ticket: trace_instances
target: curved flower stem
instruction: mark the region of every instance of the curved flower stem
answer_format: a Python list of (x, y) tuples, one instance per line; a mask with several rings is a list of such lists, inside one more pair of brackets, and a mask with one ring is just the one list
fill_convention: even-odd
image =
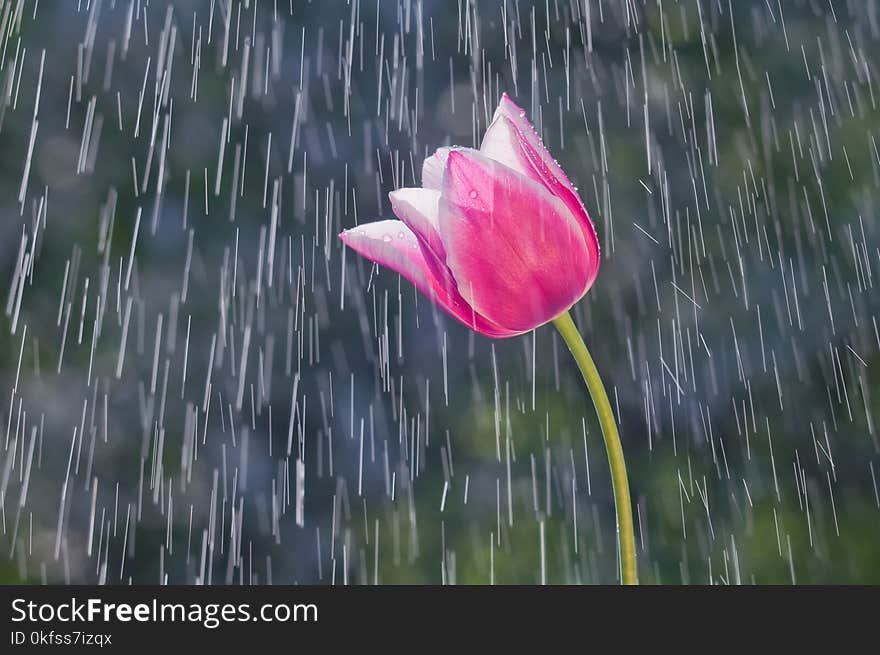
[(606, 392), (595, 364), (570, 314), (566, 311), (553, 320), (555, 326), (564, 339), (579, 367), (588, 388), (597, 412), (602, 431), (611, 472), (617, 520), (621, 582), (626, 585), (638, 585), (634, 532), (631, 501), (624, 456), (613, 412)]

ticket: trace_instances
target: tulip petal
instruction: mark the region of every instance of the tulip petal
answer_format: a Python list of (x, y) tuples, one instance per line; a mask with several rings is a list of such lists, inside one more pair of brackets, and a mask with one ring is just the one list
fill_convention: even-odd
[(521, 138), (511, 120), (501, 113), (499, 108), (485, 133), (479, 150), (482, 154), (503, 164), (532, 179), (543, 184), (544, 180), (532, 166), (529, 160), (522, 151)]
[[(503, 158), (498, 161), (511, 165), (506, 159), (511, 156), (520, 157), (527, 155), (526, 167), (534, 170), (532, 175), (546, 183), (548, 177), (552, 177), (571, 192), (576, 194), (576, 190), (564, 172), (549, 153), (535, 129), (527, 119), (525, 111), (513, 102), (508, 95), (504, 93), (494, 114), (493, 121), (484, 138), (484, 145), (491, 145), (497, 138), (492, 133), (495, 127), (500, 128), (503, 124), (507, 130), (512, 128), (514, 134), (507, 136), (499, 136), (498, 140), (503, 144), (508, 141), (507, 145), (495, 145), (498, 149), (497, 153), (484, 153), (495, 159), (495, 154)], [(528, 152), (513, 153), (517, 150), (523, 150), (525, 145)]]
[(549, 321), (570, 307), (585, 293), (598, 265), (597, 256), (586, 245), (581, 226), (562, 201), (549, 193), (544, 186), (504, 165), (473, 151), (455, 151), (449, 154), (441, 201), (440, 233), (447, 251), (447, 265), (458, 282), (459, 292), (476, 311), (498, 324), (512, 330), (527, 331)]
[(438, 217), (440, 194), (438, 190), (426, 188), (403, 188), (391, 192), (389, 196), (394, 214), (406, 224), (415, 234), (441, 261), (445, 261), (446, 253), (439, 234), (439, 221)]
[(447, 159), (449, 152), (454, 149), (450, 147), (441, 147), (436, 150), (434, 154), (424, 160), (422, 168), (422, 185), (424, 188), (440, 190), (442, 186), (443, 177), (445, 173)]
[(598, 270), (599, 254), (599, 244), (594, 226), (574, 186), (547, 150), (536, 131), (525, 117), (525, 113), (504, 93), (481, 145), (480, 152), (543, 184), (553, 195), (561, 199), (576, 216), (581, 224), (586, 242), (596, 263), (592, 282)]
[(445, 279), (438, 277), (437, 270), (446, 270), (442, 262), (437, 261), (431, 253), (422, 247), (415, 234), (404, 223), (394, 220), (384, 220), (366, 224), (343, 232), (339, 236), (346, 245), (370, 260), (394, 270), (412, 283), (450, 315), (468, 327), (484, 335), (495, 338), (514, 336), (520, 332), (502, 328), (479, 314), (461, 297), (448, 270)]

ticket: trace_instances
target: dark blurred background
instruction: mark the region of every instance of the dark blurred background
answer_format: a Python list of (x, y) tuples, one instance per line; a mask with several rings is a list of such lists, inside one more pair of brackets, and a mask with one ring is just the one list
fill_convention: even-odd
[(4, 447), (0, 455), (0, 578), (3, 582), (158, 583), (614, 583), (617, 579), (614, 510), (601, 433), (576, 368), (552, 327), (500, 342), (475, 335), (442, 314), (410, 284), (343, 249), (336, 234), (358, 223), (389, 217), (388, 190), (420, 184), (421, 161), (441, 144), (477, 146), (503, 91), (522, 106), (579, 190), (601, 236), (603, 259), (598, 281), (574, 312), (618, 411), (636, 510), (639, 568), (642, 583), (867, 583), (880, 581), (877, 408), (880, 339), (873, 276), (878, 270), (880, 8), (877, 2), (670, 0), (420, 1), (186, 0), (0, 0), (0, 256), (5, 305), (0, 334)]

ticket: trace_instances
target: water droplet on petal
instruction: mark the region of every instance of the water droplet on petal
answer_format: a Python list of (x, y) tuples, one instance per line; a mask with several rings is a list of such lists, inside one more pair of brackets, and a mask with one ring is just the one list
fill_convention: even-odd
[(383, 241), (386, 242), (391, 242), (392, 240), (391, 236), (387, 234), (386, 233), (383, 237)]
[(470, 194), (469, 194), (471, 199), (476, 199), (478, 194), (477, 194), (476, 190), (471, 190)]
[(402, 239), (405, 237), (405, 233), (402, 231), (401, 230), (398, 234), (398, 238), (401, 239)]

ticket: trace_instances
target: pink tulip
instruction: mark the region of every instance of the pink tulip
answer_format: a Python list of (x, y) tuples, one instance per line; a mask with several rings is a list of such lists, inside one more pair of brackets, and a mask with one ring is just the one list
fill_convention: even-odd
[(485, 336), (498, 338), (519, 335), (552, 321), (577, 362), (597, 411), (609, 461), (618, 530), (620, 581), (625, 584), (638, 584), (632, 505), (622, 446), (610, 402), (596, 367), (568, 310), (589, 291), (599, 269), (599, 246), (596, 232), (577, 191), (544, 146), (522, 110), (504, 94), (478, 150), (456, 147), (439, 149), (423, 163), (422, 188), (403, 188), (390, 193), (393, 211), (400, 220), (383, 220), (345, 231), (340, 236), (344, 243), (369, 259), (399, 272), (456, 319)]
[(393, 212), (401, 220), (382, 220), (345, 231), (340, 236), (344, 243), (370, 260), (397, 271), (457, 320), (486, 336), (498, 338), (519, 335), (557, 318), (586, 294), (595, 279), (599, 268), (599, 246), (595, 229), (574, 186), (548, 152), (522, 110), (504, 94), (483, 139), (480, 150), (458, 147), (440, 148), (423, 163), (422, 188), (403, 188), (389, 193)]

